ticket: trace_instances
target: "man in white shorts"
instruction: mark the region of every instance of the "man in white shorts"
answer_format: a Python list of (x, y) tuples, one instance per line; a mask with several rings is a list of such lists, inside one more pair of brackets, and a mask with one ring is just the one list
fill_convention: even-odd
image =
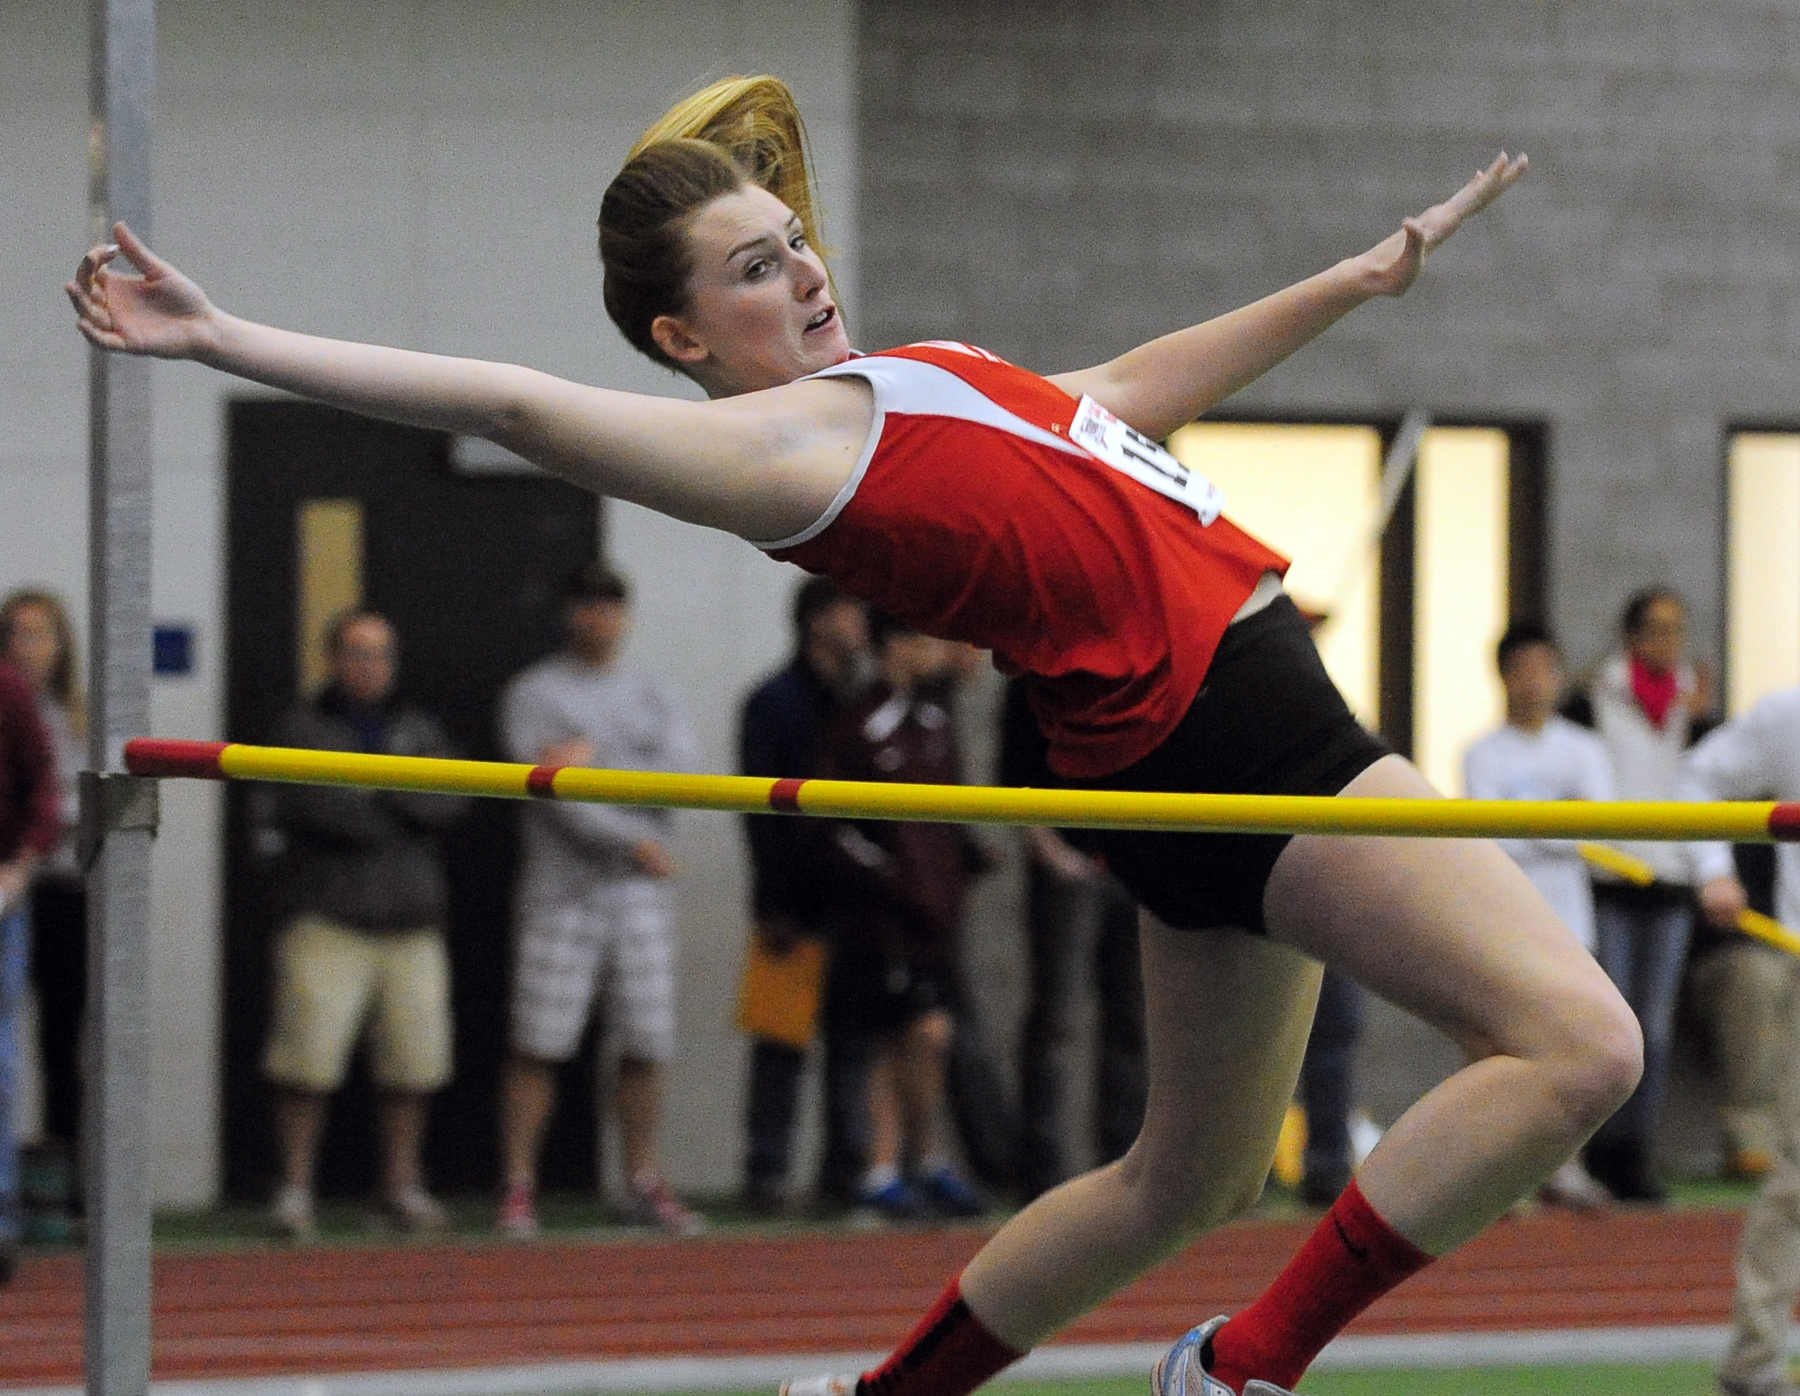
[[(575, 1054), (596, 995), (603, 995), (603, 1020), (619, 1059), (614, 1095), (626, 1182), (622, 1211), (626, 1222), (684, 1235), (702, 1230), (704, 1220), (677, 1201), (663, 1178), (658, 1158), (664, 1066), (674, 1053), (674, 919), (671, 811), (545, 801), (526, 809), (517, 904), (512, 1052), (501, 1081), (501, 1140), (505, 1190), (497, 1222), (503, 1232), (523, 1236), (536, 1232), (537, 1159), (556, 1097), (556, 1066)], [(665, 688), (614, 665), (630, 619), (625, 579), (602, 563), (583, 567), (564, 588), (565, 649), (517, 675), (501, 700), (501, 737), (511, 759), (540, 765), (659, 770), (695, 768), (696, 746), (684, 716)]]
[[(391, 1220), (409, 1231), (442, 1230), (446, 1214), (424, 1187), (420, 1154), (431, 1096), (451, 1075), (450, 968), (442, 931), (448, 895), (438, 835), (461, 814), (467, 800), (439, 795), (323, 786), (283, 786), (272, 795), (273, 824), (285, 841), (281, 888), (290, 916), (274, 945), (275, 999), (263, 1070), (273, 1084), (282, 1174), (270, 1217), (277, 1232), (304, 1240), (314, 1233), (314, 1168), (330, 1095), (338, 1089), (358, 1036), (369, 1034), (371, 1074), (380, 1093), (384, 1207)], [(338, 618), (325, 635), (330, 680), (316, 698), (289, 711), (278, 734), (281, 745), (437, 758), (456, 755), (434, 717), (393, 699), (398, 652), (393, 629), (381, 614), (356, 609)]]

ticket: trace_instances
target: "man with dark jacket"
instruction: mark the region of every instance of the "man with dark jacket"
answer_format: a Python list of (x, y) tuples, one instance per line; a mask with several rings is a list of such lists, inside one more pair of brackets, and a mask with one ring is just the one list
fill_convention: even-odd
[[(275, 824), (285, 837), (284, 888), (288, 918), (276, 944), (273, 1022), (263, 1065), (274, 1085), (283, 1177), (271, 1213), (278, 1232), (302, 1240), (314, 1233), (313, 1171), (330, 1095), (340, 1086), (352, 1048), (366, 1028), (370, 1036), (372, 1074), (380, 1093), (384, 1205), (393, 1222), (410, 1231), (440, 1230), (447, 1224), (443, 1210), (425, 1188), (419, 1159), (430, 1097), (451, 1078), (450, 969), (442, 931), (448, 897), (438, 836), (460, 815), (465, 800), (444, 796), (323, 786), (284, 786), (275, 797)], [(358, 609), (338, 618), (326, 635), (330, 680), (314, 700), (289, 711), (278, 734), (281, 745), (434, 758), (454, 755), (439, 724), (428, 714), (393, 700), (398, 661), (395, 634), (384, 616)]]
[[(796, 649), (789, 663), (747, 695), (739, 721), (739, 771), (746, 775), (801, 779), (816, 775), (826, 734), (867, 684), (868, 631), (865, 607), (824, 577), (805, 580), (794, 593), (793, 615)], [(802, 941), (824, 939), (819, 861), (801, 821), (757, 815), (744, 820), (751, 866), (753, 931), (763, 954), (790, 955)], [(805, 1050), (788, 1042), (753, 1035), (746, 1120), (748, 1144), (744, 1168), (744, 1199), (753, 1211), (778, 1212), (786, 1206), (789, 1163)], [(853, 1202), (864, 1166), (863, 1074), (855, 1064), (827, 1054), (825, 1151), (819, 1189), (828, 1201)]]

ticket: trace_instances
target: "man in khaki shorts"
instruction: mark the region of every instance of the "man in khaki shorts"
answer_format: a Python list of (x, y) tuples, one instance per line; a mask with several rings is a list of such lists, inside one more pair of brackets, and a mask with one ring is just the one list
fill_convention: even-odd
[[(446, 1214), (424, 1185), (420, 1155), (430, 1098), (451, 1075), (450, 976), (442, 929), (448, 899), (438, 835), (461, 814), (465, 801), (453, 797), (338, 787), (284, 786), (274, 796), (274, 823), (285, 838), (284, 885), (290, 915), (275, 944), (273, 1020), (263, 1066), (275, 1089), (282, 1176), (271, 1211), (275, 1230), (293, 1239), (308, 1239), (315, 1230), (314, 1168), (329, 1097), (340, 1086), (354, 1043), (368, 1031), (372, 1075), (380, 1093), (384, 1211), (403, 1230), (430, 1231), (444, 1228)], [(278, 739), (286, 746), (432, 757), (454, 755), (441, 728), (429, 714), (393, 700), (398, 652), (393, 628), (380, 614), (358, 609), (336, 619), (325, 637), (330, 679), (316, 698), (288, 712)]]

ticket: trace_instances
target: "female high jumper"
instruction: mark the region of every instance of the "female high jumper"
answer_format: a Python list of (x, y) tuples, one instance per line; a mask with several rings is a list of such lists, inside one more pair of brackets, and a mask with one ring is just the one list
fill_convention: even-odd
[[(1004, 671), (1026, 674), (1054, 768), (1070, 786), (1433, 798), (1422, 775), (1359, 728), (1330, 682), (1279, 579), (1286, 561), (1233, 526), (1212, 487), (1153, 444), (1261, 375), (1367, 299), (1406, 292), (1430, 252), (1522, 176), (1526, 161), (1502, 155), (1456, 193), (1372, 247), (1282, 291), (1084, 370), (1041, 377), (967, 345), (936, 342), (854, 357), (817, 243), (798, 113), (779, 81), (743, 78), (698, 93), (652, 128), (603, 196), (599, 233), (608, 312), (633, 346), (702, 386), (707, 403), (610, 392), (509, 365), (316, 338), (231, 317), (124, 228), (84, 257), (68, 289), (82, 333), (99, 349), (189, 360), (349, 410), (496, 442), (584, 487), (731, 533), (837, 582), (924, 632), (989, 648)], [(1487, 1226), (1578, 1148), (1632, 1090), (1642, 1063), (1637, 1023), (1605, 976), (1505, 855), (1485, 841), (1107, 833), (1100, 848), (1141, 903), (1150, 1085), (1143, 1131), (1127, 1156), (1045, 1193), (995, 1233), (886, 1363), (861, 1377), (789, 1382), (789, 1396), (961, 1396), (1259, 1195), (1303, 1052), (1323, 961), (1438, 1027), (1466, 1049), (1471, 1063), (1426, 1094), (1395, 1123), (1281, 1277), (1246, 1311), (1196, 1327), (1156, 1366), (1156, 1396), (1217, 1396), (1291, 1388), (1327, 1341), (1380, 1295)]]

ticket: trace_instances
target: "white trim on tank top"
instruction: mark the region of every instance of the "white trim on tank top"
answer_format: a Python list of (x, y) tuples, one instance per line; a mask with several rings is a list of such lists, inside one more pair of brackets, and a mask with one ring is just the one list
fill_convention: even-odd
[[(869, 355), (853, 358), (808, 377), (853, 376), (868, 380), (874, 396), (874, 416), (865, 444), (853, 472), (821, 515), (803, 531), (784, 539), (770, 542), (751, 540), (755, 547), (767, 551), (795, 547), (819, 535), (836, 519), (856, 492), (880, 443), (887, 414), (934, 416), (959, 419), (985, 425), (1086, 460), (1095, 459), (1081, 447), (1040, 428), (1004, 408), (952, 372), (931, 363), (906, 358)], [(940, 344), (933, 347), (951, 348), (988, 358), (962, 345)]]

